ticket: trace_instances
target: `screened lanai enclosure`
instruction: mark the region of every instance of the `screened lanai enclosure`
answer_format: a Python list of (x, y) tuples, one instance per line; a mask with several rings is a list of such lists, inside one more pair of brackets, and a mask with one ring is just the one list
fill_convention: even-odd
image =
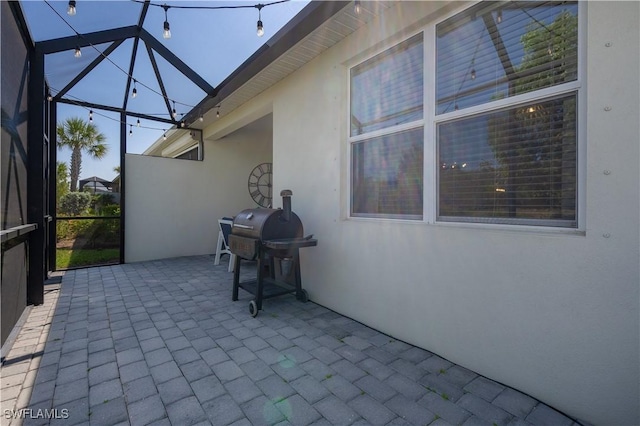
[[(126, 154), (168, 157), (172, 161), (201, 161), (204, 157), (202, 127), (233, 107), (221, 101), (242, 83), (242, 76), (230, 75), (235, 70), (251, 71), (247, 58), (264, 56), (269, 49), (266, 40), (282, 40), (278, 33), (308, 2), (231, 2), (227, 4), (182, 2), (169, 6), (149, 1), (106, 2), (55, 1), (1, 2), (2, 24), (2, 344), (22, 315), (26, 306), (43, 302), (43, 284), (55, 270), (125, 262)], [(241, 22), (246, 31), (236, 31)]]

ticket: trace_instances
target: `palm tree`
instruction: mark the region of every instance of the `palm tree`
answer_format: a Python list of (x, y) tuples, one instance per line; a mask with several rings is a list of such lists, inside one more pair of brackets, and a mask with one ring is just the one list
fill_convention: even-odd
[(69, 147), (72, 151), (70, 166), (70, 192), (77, 192), (77, 185), (81, 169), (82, 151), (84, 151), (95, 159), (101, 159), (108, 153), (108, 145), (104, 143), (106, 138), (104, 134), (100, 133), (95, 125), (87, 122), (78, 117), (72, 117), (67, 119), (62, 123), (57, 125), (57, 130), (58, 144), (59, 148), (64, 147)]

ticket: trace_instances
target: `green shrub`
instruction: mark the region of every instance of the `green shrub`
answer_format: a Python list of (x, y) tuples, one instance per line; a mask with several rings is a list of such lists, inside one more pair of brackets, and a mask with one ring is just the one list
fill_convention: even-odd
[(56, 226), (56, 232), (58, 240), (73, 239), (83, 236), (89, 233), (94, 223), (94, 219), (78, 220), (70, 220), (58, 219)]
[(72, 216), (77, 216), (83, 213), (90, 206), (91, 202), (91, 194), (86, 193), (82, 192), (71, 192), (66, 194), (60, 198), (60, 211), (64, 214)]
[(120, 219), (92, 219), (70, 220), (58, 219), (56, 225), (56, 233), (58, 241), (67, 240), (74, 240), (79, 238), (85, 240), (90, 247), (115, 247), (119, 246), (120, 240)]
[(118, 204), (108, 204), (104, 206), (103, 205), (101, 212), (103, 216), (119, 216), (120, 214), (120, 205)]

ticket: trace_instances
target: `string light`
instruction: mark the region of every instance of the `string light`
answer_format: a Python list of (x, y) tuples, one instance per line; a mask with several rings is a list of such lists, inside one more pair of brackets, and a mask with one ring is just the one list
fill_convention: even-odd
[(472, 80), (475, 80), (476, 78), (476, 73), (475, 69), (472, 69), (471, 72), (470, 76)]
[[(113, 65), (124, 74), (133, 80), (133, 76), (131, 75), (125, 70), (90, 42), (88, 42), (88, 46), (92, 47), (97, 53)], [(44, 1), (58, 17), (76, 34), (78, 38), (85, 38), (46, 0)], [(156, 90), (142, 83), (140, 84), (152, 92), (170, 101), (170, 99), (165, 95)], [(189, 108), (194, 108), (194, 106), (183, 102), (173, 101), (175, 105), (176, 102)], [(172, 6), (174, 7), (191, 9), (192, 8), (196, 8), (201, 9), (201, 7)], [(144, 3), (144, 1), (138, 0), (130, 0), (139, 3)], [(77, 53), (80, 49), (78, 45), (75, 54), (78, 55), (82, 55)], [(282, 0), (271, 4), (273, 4), (290, 0)], [(153, 6), (161, 7), (159, 4), (150, 4)], [(239, 6), (242, 7), (255, 7), (253, 6)], [(203, 9), (211, 9), (211, 7), (206, 7)], [(229, 8), (227, 7), (214, 7), (217, 8)], [(133, 82), (136, 82), (135, 78)]]
[(136, 98), (137, 96), (136, 80), (134, 78), (134, 85), (131, 96), (133, 97), (131, 98)]
[(136, 127), (140, 127), (140, 123), (141, 125), (140, 120), (138, 117), (136, 125), (138, 126)]
[(204, 121), (204, 118), (202, 112), (199, 117), (199, 121), (202, 122)]
[(89, 112), (89, 121), (92, 122), (93, 122), (93, 112), (91, 109)]
[[(85, 109), (89, 111), (90, 121), (94, 112), (88, 108), (77, 102), (82, 102), (86, 103), (86, 101), (75, 97), (71, 95), (66, 95), (69, 96), (69, 100), (73, 104), (77, 106)], [(131, 130), (131, 126), (130, 124), (101, 113), (99, 112), (94, 113), (108, 120), (113, 121), (117, 123), (126, 125), (129, 124)], [(158, 127), (144, 126), (140, 125), (140, 129), (144, 129), (162, 131), (164, 134), (165, 139), (167, 130), (168, 129)], [(53, 100), (53, 96), (50, 91), (48, 91), (47, 100), (51, 101)], [(54, 87), (53, 89), (55, 92), (56, 90)]]
[(217, 106), (216, 117), (219, 118), (220, 116), (220, 105)]
[[(170, 6), (165, 3), (164, 5), (150, 3), (149, 6), (162, 7), (165, 12), (165, 20), (163, 26), (163, 38), (167, 39), (171, 37), (170, 25), (168, 21), (168, 9), (172, 8), (187, 9), (197, 9), (202, 10), (252, 8), (257, 8), (259, 12), (259, 17), (257, 25), (257, 35), (261, 37), (264, 35), (264, 26), (261, 17), (261, 9), (265, 7), (287, 2), (292, 0), (278, 0), (264, 4), (232, 6), (184, 6), (180, 5), (174, 6)], [(83, 36), (53, 8), (49, 2), (45, 1), (50, 8), (73, 30), (79, 38)], [(76, 14), (76, 0), (69, 0), (67, 13), (72, 16)], [(125, 74), (132, 78), (132, 76), (112, 61), (89, 42), (90, 46), (112, 63)], [(78, 58), (82, 56), (82, 52), (79, 45), (75, 47), (74, 56)], [(178, 117), (175, 106), (176, 101), (171, 99), (174, 107), (172, 113), (174, 120)], [(132, 98), (137, 96), (136, 80), (134, 78), (134, 86), (132, 92)], [(162, 96), (170, 100), (167, 96), (156, 91), (143, 84), (153, 92)], [(146, 0), (131, 0), (137, 3), (146, 3)], [(220, 118), (219, 105), (216, 116)], [(199, 120), (204, 121), (202, 114), (200, 114)], [(179, 102), (184, 106), (192, 107), (189, 105)], [(47, 99), (52, 101), (53, 97)]]
[(496, 20), (499, 25), (502, 21), (502, 10), (498, 10), (497, 13), (497, 15)]
[(258, 10), (259, 12), (259, 18), (257, 22), (257, 35), (258, 37), (262, 37), (264, 34), (264, 29), (263, 24), (261, 20), (261, 10), (264, 6), (263, 4), (259, 4), (255, 6)]
[(132, 126), (130, 123), (130, 129), (129, 136), (132, 136), (133, 135)]
[(167, 139), (166, 130), (165, 130), (163, 134), (163, 140), (166, 140)]
[(71, 0), (68, 2), (68, 6), (67, 13), (68, 15), (72, 16), (76, 15), (76, 2), (75, 0)]
[(361, 11), (361, 1), (359, 0), (355, 0), (354, 5), (354, 10), (357, 15), (360, 15)]
[(162, 6), (165, 12), (165, 19), (163, 29), (163, 38), (166, 39), (170, 39), (171, 35), (170, 26), (168, 21), (167, 12), (167, 11), (171, 7), (165, 4)]
[[(263, 7), (270, 6), (290, 1), (292, 0), (278, 0), (265, 4), (247, 5), (225, 6), (216, 6), (174, 5), (170, 6), (166, 4), (160, 5), (161, 4), (148, 3), (148, 1), (142, 0), (132, 0), (133, 2), (140, 3), (147, 3), (151, 6), (158, 7), (162, 7), (165, 11), (165, 19), (163, 27), (163, 37), (166, 39), (171, 38), (170, 27), (167, 16), (167, 10), (171, 8), (182, 9), (212, 10), (223, 9), (257, 8), (259, 11), (259, 17), (257, 25), (257, 35), (261, 38), (264, 34), (264, 26), (262, 21), (260, 12)], [(361, 1), (355, 1), (359, 5)]]

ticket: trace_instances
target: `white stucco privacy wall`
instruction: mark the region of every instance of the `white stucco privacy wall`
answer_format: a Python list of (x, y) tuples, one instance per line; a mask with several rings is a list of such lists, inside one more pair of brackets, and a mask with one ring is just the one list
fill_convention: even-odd
[(271, 161), (272, 136), (270, 131), (260, 133), (239, 131), (215, 142), (204, 141), (204, 161), (185, 160), (127, 154), (126, 158), (125, 261), (130, 262), (173, 257), (214, 253), (218, 234), (217, 220), (225, 216), (232, 216), (243, 209), (255, 206), (248, 193), (247, 184), (248, 175), (257, 164)]
[(405, 341), (427, 349), (472, 370), (523, 391), (568, 414), (595, 424), (638, 424), (640, 327), (639, 308), (640, 211), (639, 132), (639, 2), (587, 2), (582, 10), (587, 13), (586, 56), (586, 112), (579, 126), (587, 148), (579, 153), (586, 160), (580, 184), (586, 187), (580, 215), (585, 215), (584, 228), (579, 231), (547, 231), (504, 226), (466, 225), (348, 218), (347, 67), (390, 45), (424, 27), (426, 44), (430, 42), (429, 24), (442, 17), (435, 2), (401, 2), (377, 19), (227, 117), (228, 121), (243, 119), (243, 114), (260, 104), (273, 103), (273, 128), (274, 194), (285, 188), (293, 189), (293, 208), (303, 221), (306, 233), (314, 233), (320, 244), (301, 253), (303, 280), (312, 300)]

